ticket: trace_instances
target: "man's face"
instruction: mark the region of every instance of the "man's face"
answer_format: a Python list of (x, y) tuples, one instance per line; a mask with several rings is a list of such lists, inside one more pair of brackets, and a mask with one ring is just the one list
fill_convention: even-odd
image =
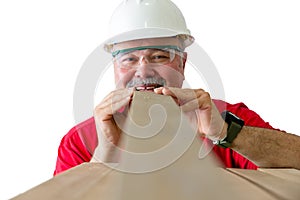
[[(125, 42), (114, 45), (113, 52), (120, 50), (120, 53), (113, 58), (114, 67), (115, 83), (117, 88), (130, 88), (134, 87), (138, 90), (145, 91), (151, 91), (155, 88), (163, 86), (176, 87), (181, 87), (184, 79), (184, 68), (186, 60), (186, 53), (178, 51), (175, 47), (180, 47), (180, 41), (176, 38), (157, 38), (155, 39), (144, 39)], [(146, 46), (151, 46), (151, 48), (146, 48)]]

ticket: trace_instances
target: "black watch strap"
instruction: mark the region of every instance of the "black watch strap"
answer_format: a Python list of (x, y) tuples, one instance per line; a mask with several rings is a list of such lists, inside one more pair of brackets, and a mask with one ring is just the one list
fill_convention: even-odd
[(221, 147), (226, 148), (230, 147), (233, 141), (237, 136), (241, 130), (244, 125), (244, 121), (232, 113), (228, 111), (225, 111), (221, 113), (221, 115), (224, 120), (228, 125), (227, 132), (227, 136), (222, 140), (214, 141), (214, 145), (215, 144)]

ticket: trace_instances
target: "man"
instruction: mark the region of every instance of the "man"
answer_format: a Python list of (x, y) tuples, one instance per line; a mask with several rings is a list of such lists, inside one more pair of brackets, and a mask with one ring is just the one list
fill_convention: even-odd
[[(179, 9), (169, 0), (152, 1), (148, 0), (126, 0), (116, 9), (111, 21), (111, 31), (113, 35), (105, 44), (105, 49), (112, 54), (113, 58), (115, 82), (117, 89), (108, 94), (95, 108), (93, 117), (71, 129), (67, 135), (62, 139), (59, 149), (55, 173), (54, 175), (84, 162), (94, 161), (99, 162), (115, 162), (116, 158), (112, 156), (114, 146), (118, 146), (123, 133), (116, 120), (116, 116), (123, 113), (129, 107), (134, 91), (147, 91), (162, 95), (170, 95), (184, 112), (195, 112), (197, 117), (198, 132), (205, 135), (216, 143), (213, 150), (223, 162), (225, 167), (236, 167), (248, 169), (255, 169), (259, 167), (291, 167), (300, 169), (300, 138), (294, 135), (275, 130), (267, 123), (260, 118), (258, 114), (250, 110), (242, 103), (233, 105), (219, 100), (212, 100), (209, 93), (201, 89), (182, 89), (185, 65), (188, 56), (184, 49), (193, 43), (194, 39), (186, 27), (185, 21)], [(221, 146), (231, 148), (223, 148)]]

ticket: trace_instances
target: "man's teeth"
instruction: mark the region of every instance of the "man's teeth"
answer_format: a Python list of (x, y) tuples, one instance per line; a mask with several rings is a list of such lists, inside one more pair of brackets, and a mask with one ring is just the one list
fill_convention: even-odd
[(160, 86), (158, 85), (150, 85), (148, 86), (138, 86), (137, 85), (136, 90), (140, 91), (141, 90), (145, 90), (143, 91), (148, 90), (153, 90), (158, 87)]
[(153, 90), (157, 87), (153, 86), (149, 86), (145, 87), (136, 87), (136, 90)]

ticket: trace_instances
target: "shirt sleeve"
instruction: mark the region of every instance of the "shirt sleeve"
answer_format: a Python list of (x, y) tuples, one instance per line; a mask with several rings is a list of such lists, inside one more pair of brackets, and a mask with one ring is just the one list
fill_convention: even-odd
[(85, 146), (78, 132), (76, 127), (74, 127), (65, 135), (61, 141), (61, 142), (58, 149), (58, 155), (56, 163), (56, 168), (54, 172), (54, 176), (64, 171), (80, 164), (84, 162), (89, 162), (91, 158), (91, 154), (90, 153)]
[(95, 124), (94, 118), (92, 117), (78, 124), (71, 129), (62, 139), (58, 149), (58, 155), (56, 164), (56, 168), (53, 175), (55, 175), (85, 162), (89, 162), (91, 159), (94, 151), (98, 144), (98, 139)]

